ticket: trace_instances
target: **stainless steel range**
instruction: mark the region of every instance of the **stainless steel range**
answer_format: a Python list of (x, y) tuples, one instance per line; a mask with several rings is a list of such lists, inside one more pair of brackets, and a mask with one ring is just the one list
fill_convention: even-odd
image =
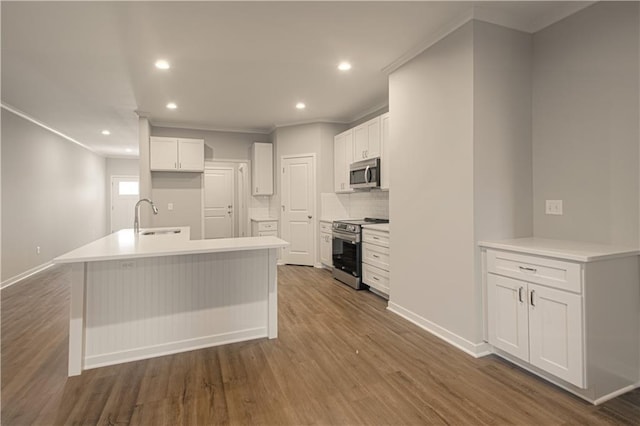
[(361, 258), (361, 226), (365, 224), (380, 223), (389, 223), (388, 219), (365, 218), (361, 220), (344, 220), (334, 221), (332, 226), (333, 246), (333, 252), (332, 256), (333, 264), (333, 277), (338, 280), (356, 289), (361, 289), (366, 287), (361, 280), (362, 273)]

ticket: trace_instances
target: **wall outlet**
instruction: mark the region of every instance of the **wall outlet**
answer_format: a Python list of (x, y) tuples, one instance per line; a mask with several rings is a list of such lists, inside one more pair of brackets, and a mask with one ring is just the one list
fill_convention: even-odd
[(546, 200), (545, 207), (545, 214), (550, 215), (563, 215), (563, 201), (561, 200)]
[(172, 211), (174, 207), (174, 204), (172, 203), (168, 203), (167, 208), (168, 211)]
[(39, 255), (41, 251), (41, 250), (40, 246), (37, 246), (36, 249), (36, 254), (37, 254)]

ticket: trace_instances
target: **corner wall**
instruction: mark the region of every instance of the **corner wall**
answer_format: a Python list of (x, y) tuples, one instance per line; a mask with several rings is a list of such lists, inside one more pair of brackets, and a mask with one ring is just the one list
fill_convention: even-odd
[[(105, 159), (2, 108), (2, 251), (2, 278), (3, 282), (49, 262), (55, 257), (106, 235), (106, 200), (105, 189), (106, 163)], [(36, 254), (36, 245), (40, 247), (40, 254)]]
[[(533, 40), (533, 111), (534, 235), (540, 237), (634, 246), (639, 244), (640, 211), (639, 163), (640, 117), (639, 96), (640, 4), (636, 2), (599, 2), (535, 34)], [(545, 215), (545, 201), (549, 199), (562, 199), (564, 214), (560, 216)]]

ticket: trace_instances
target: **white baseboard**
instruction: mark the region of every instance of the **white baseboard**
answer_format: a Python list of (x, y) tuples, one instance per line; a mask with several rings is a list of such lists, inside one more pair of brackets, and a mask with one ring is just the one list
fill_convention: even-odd
[(640, 387), (640, 383), (635, 383), (637, 384), (627, 386), (597, 399), (592, 403), (595, 405), (599, 405), (621, 395), (636, 389)]
[(91, 369), (106, 366), (162, 356), (210, 347), (267, 337), (267, 327), (259, 327), (245, 330), (201, 337), (174, 342), (165, 343), (156, 345), (97, 355), (85, 357), (83, 370)]
[(462, 337), (457, 335), (442, 327), (426, 319), (421, 316), (390, 301), (387, 308), (390, 311), (400, 316), (432, 334), (472, 356), (478, 358), (491, 354), (492, 350), (489, 344), (485, 342), (479, 343), (473, 343)]
[(0, 289), (4, 289), (10, 286), (19, 282), (24, 279), (43, 271), (55, 265), (50, 261), (43, 264), (35, 267), (29, 270), (15, 276), (4, 281), (0, 285)]

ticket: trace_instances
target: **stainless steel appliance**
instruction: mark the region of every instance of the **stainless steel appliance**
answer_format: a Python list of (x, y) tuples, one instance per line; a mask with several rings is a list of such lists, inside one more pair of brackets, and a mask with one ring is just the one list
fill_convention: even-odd
[(350, 187), (356, 189), (363, 189), (380, 187), (380, 158), (374, 158), (356, 162), (355, 162), (350, 165)]
[(362, 273), (361, 258), (361, 225), (372, 223), (389, 223), (388, 219), (365, 218), (361, 220), (344, 220), (334, 221), (332, 225), (333, 249), (332, 255), (333, 265), (333, 277), (338, 280), (356, 289), (360, 289), (366, 287), (361, 280)]

